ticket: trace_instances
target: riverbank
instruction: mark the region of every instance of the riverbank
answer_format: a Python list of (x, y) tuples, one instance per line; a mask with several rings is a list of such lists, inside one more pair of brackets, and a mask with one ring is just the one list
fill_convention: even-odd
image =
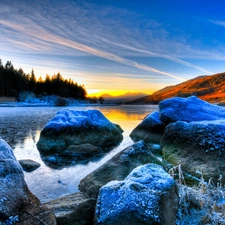
[(0, 107), (55, 107), (74, 106), (79, 106), (83, 107), (92, 106), (117, 106), (122, 104), (112, 103), (105, 103), (101, 104), (97, 103), (92, 103), (94, 104), (84, 102), (82, 101), (78, 101), (76, 102), (63, 105), (57, 105), (53, 103), (35, 103), (17, 102), (2, 102), (0, 103)]

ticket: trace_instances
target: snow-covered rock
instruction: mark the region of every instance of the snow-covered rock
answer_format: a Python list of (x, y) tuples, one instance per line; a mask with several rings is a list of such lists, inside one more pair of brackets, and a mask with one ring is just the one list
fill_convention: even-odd
[(125, 179), (128, 174), (136, 167), (148, 163), (156, 163), (162, 165), (161, 161), (156, 158), (146, 147), (143, 141), (140, 141), (128, 147), (120, 152), (104, 164), (91, 173), (81, 180), (79, 187), (80, 191), (86, 193), (90, 197), (97, 198), (100, 188), (104, 185), (113, 180), (121, 180)]
[(161, 141), (162, 150), (164, 159), (170, 163), (174, 165), (181, 164), (182, 170), (196, 176), (201, 176), (201, 172), (206, 180), (212, 177), (217, 181), (221, 174), (223, 182), (225, 182), (225, 120), (217, 120), (213, 121), (209, 121), (191, 122), (189, 123), (180, 121), (178, 122), (169, 124), (166, 128), (163, 137)]
[(154, 164), (146, 164), (146, 165), (135, 168), (127, 177), (124, 181), (113, 181), (102, 187), (99, 194), (96, 207), (95, 220), (95, 225), (152, 225), (175, 225), (178, 202), (177, 187), (175, 182), (171, 176), (167, 173), (164, 170), (161, 166)]
[(134, 142), (135, 141), (144, 140), (144, 141), (154, 143), (159, 143), (163, 133), (165, 127), (164, 123), (160, 121), (158, 112), (153, 112), (145, 117), (143, 121), (131, 132), (130, 136)]
[(164, 100), (159, 103), (160, 116), (160, 120), (166, 124), (168, 124), (172, 122), (181, 121), (192, 122), (190, 121), (218, 120), (225, 119), (225, 108), (221, 106), (214, 105), (200, 99), (194, 96), (193, 96), (186, 98), (176, 97)]
[(67, 147), (71, 145), (90, 144), (100, 147), (105, 150), (109, 147), (119, 144), (123, 138), (121, 131), (103, 115), (100, 111), (96, 110), (81, 111), (77, 111), (66, 109), (58, 112), (52, 120), (45, 126), (41, 132), (40, 138), (37, 144), (38, 150), (44, 155), (52, 153), (58, 153), (63, 154)]
[(0, 139), (0, 224), (5, 221), (9, 219), (9, 217), (14, 218), (18, 218), (19, 224), (24, 225), (30, 224), (39, 225), (43, 224), (39, 221), (45, 221), (45, 224), (51, 225), (55, 225), (56, 221), (54, 215), (45, 207), (41, 205), (39, 200), (30, 192), (24, 180), (23, 170), (19, 163), (16, 159), (11, 148), (4, 140)]

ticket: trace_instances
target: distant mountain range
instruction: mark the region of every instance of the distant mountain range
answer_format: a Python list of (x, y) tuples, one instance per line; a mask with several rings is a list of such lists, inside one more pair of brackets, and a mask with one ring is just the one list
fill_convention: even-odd
[(141, 98), (149, 95), (146, 94), (141, 92), (134, 92), (136, 93), (130, 92), (128, 92), (124, 94), (119, 96), (113, 96), (108, 94), (104, 94), (100, 96), (103, 97), (105, 101), (106, 102), (123, 103), (124, 103), (140, 98)]
[(200, 98), (209, 102), (216, 103), (224, 104), (225, 102), (225, 72), (208, 76), (200, 76), (177, 85), (171, 86), (166, 87), (150, 95), (134, 100), (128, 103), (135, 104), (157, 104), (162, 100), (173, 97), (177, 96), (180, 97), (186, 97), (194, 95)]

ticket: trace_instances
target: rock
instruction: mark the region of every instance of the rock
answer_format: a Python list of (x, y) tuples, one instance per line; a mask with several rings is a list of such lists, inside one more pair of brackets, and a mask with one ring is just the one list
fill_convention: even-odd
[(121, 125), (113, 123), (114, 127), (115, 125), (117, 129), (122, 133), (125, 131), (119, 126)]
[(202, 172), (204, 179), (208, 180), (208, 179), (212, 177), (217, 181), (221, 174), (223, 177), (222, 181), (225, 182), (225, 163), (224, 165), (225, 157), (225, 120), (216, 120), (214, 121), (210, 121), (192, 122), (188, 123), (179, 121), (179, 122), (169, 124), (166, 128), (161, 142), (163, 157), (165, 160), (174, 165), (178, 165), (181, 164), (182, 170), (195, 176), (201, 177)]
[(194, 96), (187, 98), (176, 97), (164, 100), (159, 103), (160, 115), (160, 120), (166, 124), (166, 125), (172, 122), (181, 121), (192, 122), (190, 121), (218, 120), (225, 119), (225, 108), (220, 106), (214, 105), (200, 99)]
[(31, 172), (35, 170), (41, 166), (41, 164), (35, 161), (29, 159), (25, 159), (23, 160), (19, 160), (20, 165), (22, 166), (23, 170), (27, 172)]
[(89, 144), (99, 147), (106, 151), (110, 147), (117, 145), (122, 141), (123, 137), (121, 131), (103, 115), (100, 111), (96, 110), (81, 111), (77, 111), (66, 109), (58, 112), (54, 118), (45, 126), (41, 132), (37, 147), (41, 154), (46, 155), (56, 153), (64, 154), (64, 152), (70, 145), (74, 145)]
[(66, 150), (65, 151), (66, 155), (75, 155), (81, 157), (92, 156), (97, 154), (102, 151), (101, 148), (88, 143), (84, 143), (86, 144), (74, 145), (72, 145), (68, 146)]
[(162, 156), (162, 152), (160, 143), (158, 144), (150, 143), (146, 143), (147, 148), (156, 156)]
[(128, 174), (136, 167), (148, 163), (156, 163), (162, 165), (161, 161), (159, 160), (148, 150), (143, 141), (140, 141), (120, 152), (100, 167), (91, 173), (81, 180), (79, 187), (80, 191), (84, 193), (88, 196), (93, 198), (97, 198), (99, 190), (102, 186), (113, 180), (121, 180), (125, 179)]
[(156, 143), (160, 143), (160, 139), (162, 138), (163, 132), (165, 128), (165, 127), (164, 123), (160, 121), (158, 112), (153, 112), (144, 118), (144, 120), (131, 132), (130, 136), (132, 140), (136, 142), (136, 141), (143, 140), (146, 142)]
[(50, 225), (56, 225), (56, 221), (54, 215), (46, 207), (41, 205), (39, 200), (29, 190), (24, 180), (23, 170), (19, 163), (16, 159), (11, 148), (4, 140), (0, 139), (0, 223), (12, 220), (17, 217), (19, 222), (15, 224), (26, 225), (30, 224), (35, 225), (40, 225), (44, 223)]
[(178, 208), (178, 197), (176, 184), (172, 177), (167, 173), (164, 170), (161, 166), (154, 164), (145, 164), (147, 165), (140, 166), (134, 169), (127, 177), (124, 181), (113, 181), (102, 187), (100, 190), (96, 206), (95, 220), (94, 224), (97, 225), (146, 225), (176, 225), (176, 215)]
[(60, 225), (89, 225), (93, 224), (94, 214), (96, 202), (96, 200), (87, 198), (81, 193), (77, 193), (63, 197), (57, 199), (52, 201), (45, 204), (54, 214), (57, 220), (57, 224)]

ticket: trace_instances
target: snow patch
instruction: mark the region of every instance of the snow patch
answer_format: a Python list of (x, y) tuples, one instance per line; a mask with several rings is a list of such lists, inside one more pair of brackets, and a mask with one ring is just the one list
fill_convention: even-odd
[(78, 111), (67, 109), (63, 109), (65, 110), (58, 111), (56, 115), (45, 127), (46, 128), (59, 128), (71, 126), (72, 127), (80, 127), (88, 125), (93, 124), (93, 126), (110, 127), (112, 126), (117, 129), (116, 126), (111, 123), (101, 112), (97, 110)]
[(195, 96), (190, 96), (192, 97), (186, 98), (176, 97), (164, 100), (159, 103), (160, 115), (160, 120), (168, 124), (170, 122), (180, 121), (184, 121), (188, 122), (195, 121), (214, 120), (218, 120), (225, 119), (225, 108), (221, 106), (214, 105), (200, 99)]

